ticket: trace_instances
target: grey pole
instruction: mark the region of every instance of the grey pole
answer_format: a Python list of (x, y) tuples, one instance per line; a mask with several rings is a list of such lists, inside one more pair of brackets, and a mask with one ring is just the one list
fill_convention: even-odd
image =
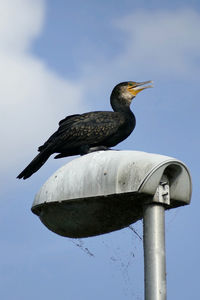
[(143, 231), (144, 239), (143, 237), (144, 249), (144, 261), (145, 295), (145, 300), (166, 300), (166, 267), (165, 244), (165, 209), (164, 205), (169, 204), (169, 185), (166, 176), (164, 176), (159, 186), (158, 187), (152, 203), (150, 203), (144, 206), (143, 224), (144, 228)]
[(165, 249), (165, 211), (164, 207), (160, 204), (150, 204), (145, 206), (144, 213), (144, 220), (143, 218), (144, 226), (144, 255), (145, 277), (145, 300), (166, 300), (166, 272)]

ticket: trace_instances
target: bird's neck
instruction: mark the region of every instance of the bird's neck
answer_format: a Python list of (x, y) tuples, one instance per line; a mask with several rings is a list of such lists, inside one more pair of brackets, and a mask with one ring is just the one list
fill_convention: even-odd
[(117, 112), (123, 112), (132, 114), (132, 112), (130, 108), (131, 100), (130, 98), (130, 101), (128, 101), (123, 98), (118, 96), (119, 97), (115, 97), (111, 95), (111, 100), (110, 98), (111, 105), (114, 111)]

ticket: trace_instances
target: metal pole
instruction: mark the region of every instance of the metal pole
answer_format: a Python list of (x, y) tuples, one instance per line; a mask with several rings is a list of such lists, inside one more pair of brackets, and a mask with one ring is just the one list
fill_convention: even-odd
[(143, 233), (144, 237), (143, 239), (144, 247), (144, 261), (145, 283), (145, 300), (166, 300), (166, 269), (165, 246), (165, 209), (163, 205), (164, 204), (152, 203), (144, 206), (144, 214), (143, 223), (144, 229)]

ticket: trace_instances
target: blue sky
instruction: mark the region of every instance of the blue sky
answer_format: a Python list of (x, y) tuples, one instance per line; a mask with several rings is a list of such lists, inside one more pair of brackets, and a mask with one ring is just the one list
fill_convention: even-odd
[[(109, 95), (114, 85), (121, 81), (131, 80), (135, 81), (154, 80), (155, 88), (139, 94), (132, 105), (137, 121), (136, 129), (128, 139), (115, 148), (120, 149), (138, 150), (171, 156), (181, 160), (189, 167), (193, 181), (193, 191), (192, 202), (190, 206), (177, 209), (166, 213), (168, 298), (187, 300), (191, 298), (198, 299), (200, 238), (199, 237), (199, 157), (200, 143), (198, 134), (200, 105), (198, 100), (200, 81), (200, 1), (128, 1), (82, 1), (0, 0), (0, 9), (2, 13), (0, 23), (0, 73), (1, 83), (0, 92), (1, 170), (0, 231), (1, 247), (0, 270), (0, 298), (12, 300), (21, 299), (68, 299), (72, 300), (95, 299), (143, 299), (143, 255), (142, 242), (129, 228), (106, 235), (78, 241), (60, 237), (47, 230), (30, 210), (35, 194), (48, 177), (71, 158), (56, 160), (51, 159), (34, 175), (28, 181), (19, 181), (14, 178), (36, 154), (37, 149), (56, 128), (59, 120), (69, 114), (95, 110), (110, 110)], [(138, 222), (134, 227), (142, 237), (142, 223)], [(87, 247), (94, 256), (87, 254)]]

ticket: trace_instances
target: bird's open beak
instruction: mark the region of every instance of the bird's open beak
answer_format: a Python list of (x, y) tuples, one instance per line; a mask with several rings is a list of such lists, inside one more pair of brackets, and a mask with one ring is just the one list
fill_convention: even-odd
[(145, 89), (148, 88), (152, 88), (153, 86), (153, 81), (143, 81), (145, 82), (141, 82), (135, 83), (135, 85), (128, 88), (131, 93), (135, 96), (140, 92)]

